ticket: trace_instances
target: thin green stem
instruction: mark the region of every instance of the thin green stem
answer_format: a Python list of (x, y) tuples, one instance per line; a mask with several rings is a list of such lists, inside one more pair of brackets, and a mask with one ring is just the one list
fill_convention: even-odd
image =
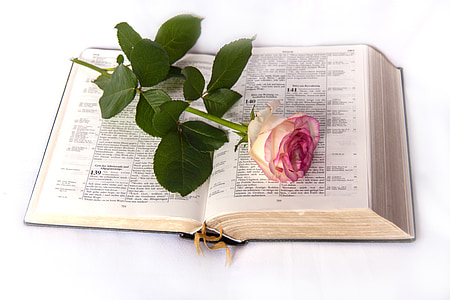
[(222, 119), (222, 118), (204, 112), (191, 107), (187, 107), (185, 111), (192, 113), (214, 122), (232, 129), (247, 135), (247, 126)]
[(83, 61), (82, 61), (76, 58), (75, 58), (71, 60), (73, 61), (72, 62), (76, 63), (89, 68), (96, 71), (101, 73), (103, 75), (109, 78), (111, 77), (111, 74), (106, 70), (98, 67), (87, 62)]

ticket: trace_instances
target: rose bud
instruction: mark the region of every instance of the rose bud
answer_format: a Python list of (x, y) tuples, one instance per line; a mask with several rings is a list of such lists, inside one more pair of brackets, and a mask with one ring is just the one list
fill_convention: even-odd
[(267, 105), (268, 107), (256, 115), (255, 119), (250, 122), (248, 128), (249, 154), (257, 163), (263, 171), (266, 176), (271, 180), (280, 182), (295, 181), (303, 177), (310, 167), (313, 157), (313, 153), (319, 141), (319, 122), (314, 118), (309, 116), (304, 113), (297, 113), (287, 118), (286, 119), (272, 114), (280, 105), (280, 101), (275, 101)]

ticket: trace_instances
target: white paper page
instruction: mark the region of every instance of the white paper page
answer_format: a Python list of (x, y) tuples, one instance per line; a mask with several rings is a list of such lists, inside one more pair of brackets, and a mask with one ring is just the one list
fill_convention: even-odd
[[(102, 120), (98, 103), (102, 92), (92, 81), (100, 74), (85, 67), (74, 65), (72, 73), (75, 79), (68, 86), (57, 117), (65, 116), (63, 120), (58, 118), (50, 142), (30, 206), (28, 218), (35, 213), (50, 214), (73, 214), (140, 217), (147, 216), (166, 216), (195, 219), (202, 223), (204, 214), (206, 185), (184, 198), (166, 191), (157, 182), (153, 172), (153, 154), (160, 140), (148, 135), (138, 128), (134, 121), (136, 99), (120, 114), (108, 120)], [(119, 51), (87, 49), (80, 58), (101, 67), (113, 67)]]
[(234, 211), (261, 210), (360, 208), (368, 208), (367, 171), (367, 142), (366, 107), (365, 103), (366, 91), (364, 79), (366, 46), (340, 47), (292, 48), (267, 48), (255, 49), (246, 70), (236, 89), (243, 94), (243, 98), (227, 116), (232, 117), (240, 121), (248, 122), (253, 105), (256, 113), (265, 108), (266, 104), (276, 99), (281, 100), (281, 106), (275, 113), (287, 117), (295, 113), (303, 111), (317, 119), (320, 124), (320, 141), (315, 151), (312, 165), (305, 177), (294, 183), (281, 183), (269, 181), (248, 154), (247, 145), (241, 145), (236, 153), (233, 148), (239, 139), (237, 135), (230, 134), (231, 142), (215, 153), (214, 160), (215, 170), (212, 175), (207, 208), (207, 216)]

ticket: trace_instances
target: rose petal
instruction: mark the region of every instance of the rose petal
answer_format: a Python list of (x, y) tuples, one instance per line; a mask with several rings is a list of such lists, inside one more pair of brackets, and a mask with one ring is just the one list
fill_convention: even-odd
[[(283, 155), (282, 157), (282, 161), (284, 169), (284, 173), (287, 179), (294, 182), (295, 181), (297, 181), (299, 177), (295, 171), (293, 169), (289, 158), (287, 155)], [(286, 180), (282, 182), (286, 182), (288, 180)]]
[(252, 147), (249, 147), (249, 154), (253, 159), (259, 166), (266, 176), (267, 177), (271, 180), (276, 180), (276, 178), (272, 173), (267, 163), (264, 158), (265, 157), (264, 148), (264, 144), (269, 134), (268, 132), (265, 133), (260, 135), (259, 139), (258, 139), (253, 143)]
[(303, 126), (300, 124), (303, 124), (308, 123), (307, 124), (309, 135), (313, 138), (315, 147), (318, 143), (320, 138), (319, 135), (320, 126), (318, 121), (314, 118), (306, 115), (301, 118), (302, 119), (297, 119), (296, 122), (296, 127), (301, 126)]
[(249, 125), (249, 153), (258, 164), (268, 178), (279, 182), (296, 181), (306, 173), (310, 167), (313, 156), (313, 152), (319, 141), (319, 123), (315, 118), (308, 116), (304, 113), (298, 113), (293, 115), (286, 119), (271, 113), (279, 106), (279, 102), (258, 113), (255, 119)]
[(267, 108), (257, 113), (257, 115), (254, 120), (251, 121), (248, 126), (248, 134), (249, 144), (250, 148), (251, 146), (257, 138), (260, 132), (262, 132), (262, 128), (267, 118), (269, 118), (275, 110), (279, 107), (280, 103), (279, 99), (267, 104)]
[(266, 149), (266, 153), (276, 153), (279, 151), (279, 147), (282, 140), (282, 139), (294, 129), (294, 123), (290, 121), (286, 120), (281, 121), (276, 127), (271, 129), (271, 135), (267, 142), (265, 147)]

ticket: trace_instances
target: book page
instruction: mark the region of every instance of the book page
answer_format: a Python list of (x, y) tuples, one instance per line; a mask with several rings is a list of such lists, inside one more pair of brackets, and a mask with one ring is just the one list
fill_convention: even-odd
[(225, 117), (230, 117), (237, 121), (248, 122), (252, 108), (257, 112), (265, 108), (267, 103), (277, 99), (281, 101), (281, 107), (274, 113), (287, 117), (298, 112), (304, 112), (316, 118), (320, 124), (320, 141), (315, 151), (312, 165), (305, 177), (296, 182), (282, 183), (269, 181), (257, 165), (248, 154), (248, 145), (241, 145), (235, 153), (233, 148), (239, 139), (237, 135), (230, 133), (230, 143), (214, 153), (214, 169), (211, 179), (207, 209), (207, 216), (213, 216), (220, 213), (242, 211), (323, 209), (346, 208), (368, 208), (367, 171), (367, 122), (365, 69), (367, 48), (363, 46), (338, 46), (336, 47), (272, 48), (255, 48), (244, 74), (236, 88), (244, 96)]
[[(204, 215), (207, 183), (185, 198), (168, 192), (159, 185), (153, 172), (153, 154), (160, 140), (150, 136), (137, 127), (134, 120), (137, 98), (121, 113), (110, 119), (102, 119), (98, 103), (102, 91), (92, 81), (100, 74), (87, 68), (74, 64), (70, 77), (58, 114), (34, 191), (27, 216), (28, 221), (34, 214), (53, 215), (69, 215), (133, 217), (148, 217), (157, 216), (194, 219), (201, 223)], [(103, 68), (116, 66), (116, 57), (121, 52), (114, 50), (87, 49), (82, 55), (81, 59)], [(175, 78), (167, 83), (169, 88), (171, 83), (179, 89), (173, 89), (176, 98), (180, 92), (181, 80)], [(199, 66), (206, 65), (209, 70), (211, 63), (209, 57), (193, 60)]]

